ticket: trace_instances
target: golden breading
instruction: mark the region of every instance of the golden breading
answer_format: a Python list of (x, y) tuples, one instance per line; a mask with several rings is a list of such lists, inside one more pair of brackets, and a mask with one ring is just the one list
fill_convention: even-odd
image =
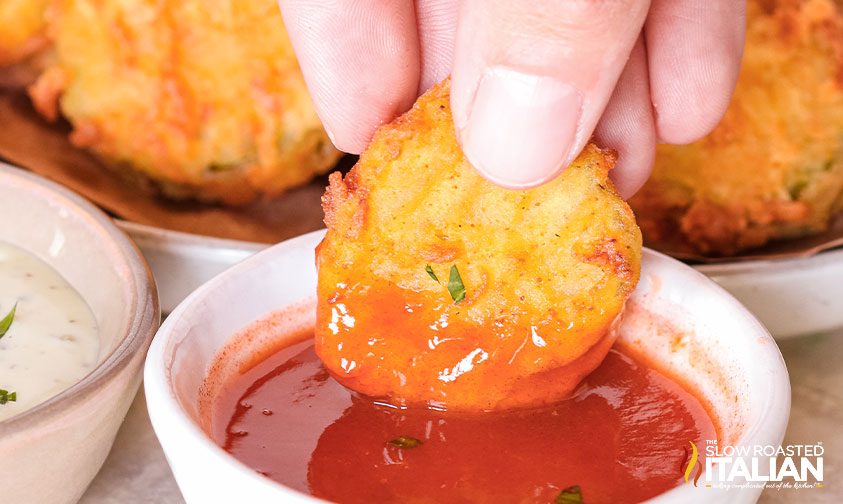
[(45, 29), (46, 25), (45, 16), (45, 10), (50, 0), (0, 0), (0, 67), (8, 66), (22, 61), (36, 52), (44, 46), (46, 42)]
[(379, 130), (355, 167), (345, 178), (334, 172), (323, 200), (328, 231), (316, 254), (319, 274), (316, 349), (324, 364), (342, 384), (367, 395), (386, 398), (391, 404), (418, 404), (460, 410), (487, 410), (543, 404), (568, 396), (581, 379), (601, 362), (614, 339), (613, 325), (640, 276), (641, 238), (630, 208), (617, 194), (607, 176), (616, 157), (590, 144), (564, 175), (541, 187), (523, 191), (506, 190), (485, 180), (467, 163), (455, 138), (449, 104), (449, 89), (447, 81), (423, 95), (409, 112)]
[(37, 108), (49, 118), (61, 112), (74, 126), (71, 139), (78, 146), (89, 148), (118, 166), (130, 166), (159, 182), (167, 194), (235, 204), (247, 202), (259, 194), (277, 194), (331, 168), (339, 156), (324, 132), (308, 94), (275, 0), (56, 0), (49, 30), (54, 39), (57, 64), (47, 70), (30, 90)]
[(708, 137), (688, 146), (659, 145), (653, 177), (630, 202), (638, 217), (647, 242), (656, 245), (680, 239), (702, 254), (729, 255), (762, 245), (773, 239), (795, 237), (824, 231), (843, 191), (843, 19), (838, 4), (830, 0), (758, 0), (749, 2), (747, 40), (743, 65), (734, 98), (721, 124)]

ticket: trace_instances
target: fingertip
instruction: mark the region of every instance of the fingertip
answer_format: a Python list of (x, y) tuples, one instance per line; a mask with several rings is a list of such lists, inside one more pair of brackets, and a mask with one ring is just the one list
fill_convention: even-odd
[(352, 6), (336, 0), (280, 0), (286, 27), (316, 111), (334, 145), (340, 150), (351, 153), (360, 153), (368, 144), (377, 128), (410, 108), (417, 95), (420, 73), (419, 63), (420, 59), (414, 7), (412, 2), (381, 2), (377, 0), (360, 0)]
[(469, 161), (488, 179), (510, 188), (534, 187), (555, 178), (573, 161), (591, 136), (615, 86), (646, 16), (648, 0), (627, 0), (620, 2), (510, 2), (503, 0), (470, 0), (461, 3), (455, 50), (451, 100), (454, 122), (460, 142)]
[(609, 175), (616, 189), (622, 198), (628, 199), (635, 195), (647, 181), (651, 173), (655, 158), (656, 147), (654, 143), (645, 142), (635, 146), (629, 151), (619, 155), (618, 163)]
[(456, 3), (452, 0), (416, 0), (415, 5), (419, 36), (421, 71), (419, 86), (419, 94), (423, 93), (435, 84), (450, 76), (453, 65), (454, 44), (457, 21), (458, 9)]
[(646, 120), (639, 122), (635, 130), (617, 131), (611, 131), (601, 123), (596, 132), (596, 139), (600, 146), (612, 149), (617, 153), (618, 159), (614, 168), (610, 171), (609, 176), (622, 198), (628, 199), (635, 195), (647, 181), (652, 171), (655, 160), (657, 140), (654, 126), (651, 119), (648, 124)]
[(482, 177), (498, 186), (508, 189), (517, 190), (531, 189), (542, 185), (556, 178), (568, 166), (560, 164), (555, 165), (544, 172), (534, 173), (529, 176), (525, 176), (517, 170), (510, 170), (510, 164), (506, 162), (502, 163), (500, 158), (487, 155), (483, 153), (466, 152), (465, 155), (467, 160)]
[(728, 108), (733, 87), (726, 83), (715, 86), (720, 90), (702, 97), (705, 92), (702, 88), (696, 92), (671, 91), (658, 93), (659, 98), (654, 98), (654, 103), (658, 138), (665, 143), (681, 145), (692, 143), (707, 135), (717, 126)]
[(610, 175), (620, 195), (626, 199), (635, 194), (646, 181), (651, 172), (654, 161), (657, 138), (650, 95), (647, 59), (642, 38), (636, 43), (612, 96), (595, 131), (595, 139), (600, 146), (610, 148), (618, 153), (618, 161)]
[(504, 187), (522, 189), (538, 186), (554, 178), (569, 162), (575, 147), (582, 105), (582, 94), (567, 83), (550, 76), (531, 75), (511, 68), (497, 66), (487, 69), (481, 78), (466, 118), (455, 117), (458, 136), (467, 159), (484, 177)]
[(666, 143), (685, 144), (695, 141), (706, 135), (717, 125), (727, 109), (740, 72), (745, 30), (745, 3), (732, 0), (710, 0), (706, 2), (695, 0), (653, 0), (645, 30), (652, 99), (655, 112), (658, 137)]
[(356, 130), (356, 134), (345, 134), (343, 128), (340, 128), (341, 133), (339, 136), (334, 133), (334, 127), (327, 121), (322, 119), (323, 126), (328, 137), (336, 149), (345, 153), (357, 155), (361, 154), (367, 145), (367, 138), (371, 138), (374, 133), (375, 129), (363, 127)]

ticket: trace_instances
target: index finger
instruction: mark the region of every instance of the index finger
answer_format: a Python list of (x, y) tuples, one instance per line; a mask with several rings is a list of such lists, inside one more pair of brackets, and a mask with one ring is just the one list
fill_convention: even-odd
[(419, 84), (419, 48), (414, 3), (410, 0), (379, 1), (375, 0), (359, 0), (352, 2), (337, 0), (279, 0), (286, 27), (316, 109), (330, 138), (341, 151), (360, 153), (368, 143), (377, 127), (409, 108), (415, 99)]

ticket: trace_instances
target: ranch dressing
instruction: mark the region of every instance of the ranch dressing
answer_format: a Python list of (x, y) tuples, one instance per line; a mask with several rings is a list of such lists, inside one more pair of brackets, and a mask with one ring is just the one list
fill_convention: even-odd
[(0, 320), (17, 304), (13, 322), (4, 336), (0, 337), (0, 389), (16, 393), (16, 400), (0, 404), (0, 421), (24, 411), (48, 399), (76, 383), (95, 367), (99, 351), (99, 340), (97, 326), (92, 312), (80, 295), (51, 267), (33, 255), (15, 246), (0, 242)]

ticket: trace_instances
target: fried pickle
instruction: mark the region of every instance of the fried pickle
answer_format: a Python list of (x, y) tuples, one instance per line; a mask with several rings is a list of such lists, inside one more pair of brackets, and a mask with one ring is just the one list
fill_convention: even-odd
[(328, 233), (317, 250), (318, 280), (316, 350), (328, 370), (347, 387), (398, 406), (414, 405), (461, 410), (487, 410), (540, 405), (566, 397), (603, 360), (615, 338), (614, 325), (639, 277), (642, 239), (629, 206), (618, 196), (608, 176), (616, 157), (591, 144), (561, 176), (542, 187), (520, 191), (503, 189), (482, 178), (466, 161), (456, 139), (449, 106), (449, 87), (446, 81), (423, 95), (409, 112), (379, 130), (367, 150), (346, 177), (333, 172), (323, 202)]
[(45, 11), (50, 0), (0, 0), (0, 68), (19, 63), (35, 53), (46, 45), (45, 27), (46, 29)]
[(328, 170), (338, 158), (314, 111), (275, 0), (165, 0), (56, 0), (52, 7), (49, 32), (55, 45), (55, 62), (29, 90), (37, 109), (49, 119), (62, 114), (73, 126), (71, 139), (75, 145), (90, 149), (119, 169), (132, 168), (157, 183), (166, 195), (236, 204), (248, 202), (260, 194), (274, 195)]
[(843, 184), (843, 22), (839, 5), (830, 0), (753, 0), (748, 3), (747, 39), (742, 69), (732, 102), (721, 123), (706, 138), (687, 146), (659, 145), (653, 175), (644, 187), (630, 202), (637, 215), (646, 241), (657, 247), (672, 242), (683, 242), (700, 254), (726, 256), (763, 245), (772, 240), (797, 237), (825, 231), (833, 213), (839, 210)]

